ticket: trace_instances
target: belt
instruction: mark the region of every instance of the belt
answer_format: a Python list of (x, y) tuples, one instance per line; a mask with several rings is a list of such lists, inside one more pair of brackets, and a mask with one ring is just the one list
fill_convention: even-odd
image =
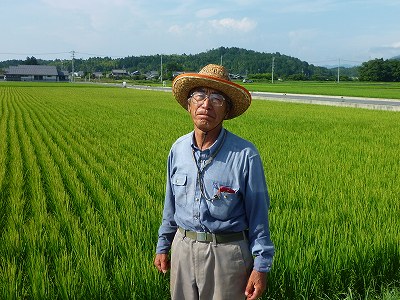
[(217, 233), (217, 234), (206, 232), (199, 232), (189, 231), (179, 227), (179, 229), (178, 229), (184, 236), (196, 241), (201, 242), (206, 242), (227, 243), (244, 240), (246, 239), (246, 231), (227, 233)]

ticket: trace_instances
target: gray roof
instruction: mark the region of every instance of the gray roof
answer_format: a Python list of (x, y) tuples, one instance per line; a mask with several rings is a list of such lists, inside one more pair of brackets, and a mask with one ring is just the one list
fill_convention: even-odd
[(126, 70), (122, 69), (113, 69), (112, 72), (114, 74), (125, 74), (128, 72)]
[(58, 72), (58, 75), (63, 76), (68, 76), (69, 75), (69, 71), (65, 70), (62, 70)]
[(13, 75), (33, 75), (52, 76), (58, 76), (58, 72), (56, 67), (54, 66), (38, 65), (21, 65), (17, 66), (10, 66), (6, 72), (6, 74)]

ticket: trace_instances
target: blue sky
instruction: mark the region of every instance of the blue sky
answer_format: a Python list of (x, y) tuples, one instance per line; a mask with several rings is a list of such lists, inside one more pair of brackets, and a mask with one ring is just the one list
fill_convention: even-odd
[(376, 58), (387, 59), (400, 54), (400, 0), (296, 0), (210, 0), (62, 0), (1, 0), (0, 6), (2, 25), (0, 32), (0, 61), (17, 58), (24, 59), (28, 56), (45, 59), (71, 59), (71, 51), (76, 51), (76, 57), (85, 59), (94, 56), (121, 57), (160, 54), (194, 54), (221, 47), (237, 47), (267, 53), (279, 53), (295, 57), (316, 65), (336, 65), (340, 59), (341, 64), (358, 64)]

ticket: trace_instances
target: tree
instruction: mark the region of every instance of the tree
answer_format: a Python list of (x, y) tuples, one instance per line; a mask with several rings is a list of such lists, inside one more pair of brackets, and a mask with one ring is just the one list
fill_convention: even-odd
[[(244, 77), (251, 74), (263, 74), (264, 79), (258, 80), (269, 80), (265, 74), (270, 74), (274, 65), (274, 77), (283, 79), (310, 80), (333, 80), (337, 75), (337, 69), (328, 69), (324, 67), (315, 66), (299, 59), (282, 54), (278, 52), (272, 53), (266, 53), (234, 47), (229, 48), (225, 47), (221, 47), (197, 54), (184, 54), (180, 55), (174, 54), (162, 56), (163, 70), (165, 78), (171, 78), (172, 73), (176, 71), (193, 72), (198, 72), (204, 66), (211, 63), (218, 64), (222, 63), (232, 74), (237, 74)], [(130, 56), (123, 58), (99, 57), (94, 57), (86, 59), (81, 59), (75, 58), (74, 63), (74, 70), (92, 73), (98, 71), (105, 72), (111, 72), (112, 69), (125, 69), (130, 72), (138, 71), (142, 74), (152, 71), (160, 70), (161, 57), (158, 53), (157, 55), (137, 56)], [(21, 60), (17, 64), (30, 64), (53, 65), (62, 70), (72, 71), (72, 62), (69, 60), (62, 60), (48, 61), (37, 59), (34, 57), (27, 57), (25, 62)], [(341, 75), (345, 75), (353, 77), (358, 77), (357, 69), (353, 69), (353, 71), (346, 74), (345, 68), (341, 68)], [(389, 66), (386, 72), (388, 76), (392, 72), (398, 73), (397, 64)], [(12, 65), (16, 65), (16, 61), (8, 61), (4, 63), (0, 62), (0, 68), (5, 68)]]
[(359, 70), (360, 80), (363, 81), (388, 82), (400, 81), (400, 61), (396, 60), (385, 60), (381, 59), (376, 59), (368, 61), (363, 63)]
[(24, 63), (24, 64), (29, 65), (39, 65), (38, 61), (37, 60), (33, 55), (32, 57), (28, 58), (30, 57), (27, 57)]

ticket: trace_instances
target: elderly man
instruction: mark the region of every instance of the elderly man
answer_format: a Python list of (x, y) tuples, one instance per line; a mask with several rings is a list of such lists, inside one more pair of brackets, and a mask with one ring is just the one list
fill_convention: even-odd
[[(253, 144), (233, 134), (223, 127), (223, 121), (237, 117), (246, 111), (251, 102), (251, 95), (245, 88), (230, 81), (228, 73), (224, 67), (216, 65), (207, 65), (198, 73), (188, 73), (180, 75), (174, 80), (172, 90), (176, 99), (181, 106), (188, 110), (194, 124), (194, 131), (179, 138), (172, 146), (168, 159), (166, 192), (162, 222), (160, 228), (154, 263), (159, 271), (165, 273), (171, 268), (170, 279), (170, 289), (172, 299), (252, 299), (260, 297), (266, 288), (267, 274), (271, 267), (274, 250), (270, 237), (268, 218), (269, 197), (262, 164), (259, 153)], [(171, 249), (171, 262), (168, 258)]]

